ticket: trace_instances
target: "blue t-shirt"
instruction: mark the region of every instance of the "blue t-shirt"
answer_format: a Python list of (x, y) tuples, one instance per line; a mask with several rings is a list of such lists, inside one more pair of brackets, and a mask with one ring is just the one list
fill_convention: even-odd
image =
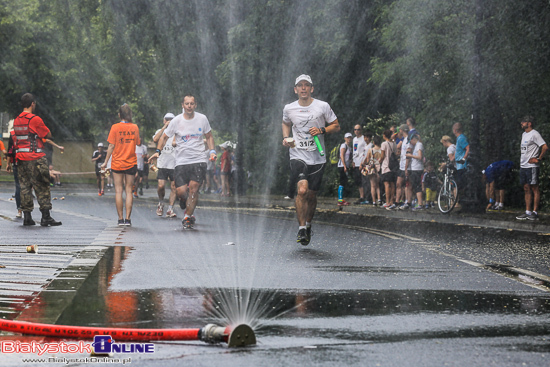
[(514, 165), (514, 163), (508, 160), (501, 160), (503, 161), (498, 161), (491, 164), (486, 168), (485, 172), (487, 183), (493, 182), (496, 178), (501, 176), (512, 169)]
[(456, 146), (455, 159), (457, 171), (463, 169), (467, 167), (467, 163), (466, 161), (463, 165), (457, 162), (463, 159), (466, 152), (466, 148), (469, 144), (467, 139), (465, 135), (461, 134), (457, 139)]

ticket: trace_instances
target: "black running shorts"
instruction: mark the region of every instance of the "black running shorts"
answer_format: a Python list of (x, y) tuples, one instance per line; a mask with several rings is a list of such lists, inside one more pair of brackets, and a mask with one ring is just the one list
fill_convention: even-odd
[(291, 177), (296, 177), (296, 182), (292, 183), (294, 187), (299, 181), (304, 180), (308, 180), (308, 189), (314, 191), (319, 191), (321, 184), (323, 176), (325, 164), (308, 165), (304, 162), (300, 160), (290, 160)]
[(137, 165), (125, 170), (117, 170), (111, 169), (111, 170), (113, 173), (130, 175), (135, 176), (138, 170), (137, 169)]
[(175, 169), (159, 168), (157, 174), (157, 180), (167, 180), (174, 181), (174, 175)]
[(194, 164), (184, 165), (180, 165), (175, 167), (175, 181), (176, 187), (179, 187), (187, 185), (192, 181), (196, 182), (200, 184), (205, 180), (207, 163), (196, 163)]

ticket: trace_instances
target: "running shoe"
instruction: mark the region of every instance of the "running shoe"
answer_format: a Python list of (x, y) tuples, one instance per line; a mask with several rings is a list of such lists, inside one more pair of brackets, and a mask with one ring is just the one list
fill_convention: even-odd
[(397, 209), (397, 206), (394, 204), (390, 205), (392, 206), (386, 207), (386, 210), (393, 210)]
[(195, 223), (195, 218), (193, 217), (187, 217), (183, 219), (182, 224), (185, 230), (186, 229), (192, 229)]
[(400, 210), (408, 210), (410, 207), (411, 206), (407, 203), (405, 203), (398, 208)]
[(380, 200), (378, 200), (376, 205), (378, 206), (382, 206), (382, 201)]
[(143, 196), (143, 188), (140, 188), (139, 191), (139, 195)]
[(424, 207), (420, 205), (418, 205), (414, 207), (413, 206), (412, 211), (420, 211), (424, 210)]
[(168, 209), (166, 213), (166, 217), (168, 218), (172, 218), (177, 217), (176, 213), (171, 209)]
[(131, 225), (131, 220), (129, 219), (125, 219), (124, 222), (124, 226), (126, 226), (130, 227)]
[(17, 218), (22, 218), (22, 210), (18, 210), (18, 212), (16, 216), (14, 217)]
[(306, 231), (308, 240), (309, 243), (311, 240), (311, 238), (313, 234), (311, 227), (310, 225), (310, 227), (306, 227)]
[(363, 198), (359, 198), (357, 201), (353, 202), (354, 205), (358, 205), (363, 203), (364, 200), (365, 202), (365, 199)]
[(521, 214), (522, 215), (516, 217), (517, 220), (526, 220), (531, 216), (528, 214), (525, 213)]
[(362, 205), (366, 205), (371, 203), (367, 200), (362, 201), (360, 204)]
[(292, 198), (291, 197), (287, 195), (287, 196), (284, 197), (285, 200), (291, 200)]
[(340, 201), (338, 201), (337, 205), (340, 206), (348, 206), (350, 205), (349, 202), (348, 202), (344, 200)]
[(156, 213), (158, 216), (162, 216), (163, 215), (164, 205), (165, 204), (159, 203), (157, 207)]
[(533, 212), (532, 214), (527, 217), (527, 220), (534, 221), (538, 220), (539, 219), (538, 214)]
[(119, 219), (118, 222), (118, 226), (124, 226), (125, 224), (125, 223), (124, 219)]
[(309, 243), (309, 241), (307, 233), (307, 229), (303, 229), (303, 228), (298, 231), (297, 240), (297, 242), (303, 245), (303, 246), (307, 246)]
[(102, 195), (101, 190), (98, 190), (98, 196), (101, 196)]
[(391, 205), (390, 204), (386, 202), (386, 203), (383, 204), (383, 208), (387, 208)]
[(499, 205), (495, 207), (494, 206), (494, 210), (500, 211), (498, 210), (504, 210), (504, 209), (503, 205)]
[(134, 198), (139, 198), (139, 197), (135, 192), (133, 195)]

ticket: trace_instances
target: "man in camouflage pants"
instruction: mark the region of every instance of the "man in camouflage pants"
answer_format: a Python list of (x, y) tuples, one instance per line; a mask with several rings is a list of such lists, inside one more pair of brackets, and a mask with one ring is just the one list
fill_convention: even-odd
[(44, 151), (44, 143), (43, 139), (51, 139), (51, 131), (46, 127), (41, 118), (33, 114), (36, 106), (34, 96), (28, 92), (22, 96), (21, 103), (24, 111), (14, 120), (14, 127), (16, 151), (16, 158), (18, 166), (18, 177), (21, 188), (21, 209), (23, 210), (24, 218), (23, 225), (27, 226), (36, 224), (32, 218), (31, 213), (34, 207), (32, 192), (34, 188), (42, 215), (41, 226), (57, 226), (63, 223), (54, 220), (50, 215), (50, 211), (52, 207), (51, 201), (48, 163)]

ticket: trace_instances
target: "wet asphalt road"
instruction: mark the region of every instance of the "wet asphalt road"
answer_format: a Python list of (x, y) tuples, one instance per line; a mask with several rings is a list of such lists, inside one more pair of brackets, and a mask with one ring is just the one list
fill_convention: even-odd
[[(23, 228), (18, 221), (11, 220), (14, 210), (8, 193), (0, 193), (0, 223), (4, 246), (34, 242), (46, 249), (50, 246), (107, 246), (108, 250), (66, 308), (60, 310), (59, 324), (145, 328), (174, 328), (201, 327), (208, 323), (247, 322), (255, 327), (259, 345), (252, 348), (234, 349), (197, 342), (159, 342), (153, 355), (131, 355), (133, 365), (155, 366), (172, 365), (283, 365), (462, 366), (466, 365), (533, 366), (549, 365), (550, 343), (550, 295), (545, 287), (487, 269), (484, 265), (500, 263), (548, 275), (548, 253), (544, 236), (504, 231), (403, 221), (393, 222), (327, 213), (318, 216), (312, 243), (305, 248), (295, 242), (297, 227), (292, 214), (284, 211), (248, 209), (198, 209), (196, 230), (183, 231), (180, 218), (170, 219), (155, 216), (155, 202), (140, 199), (135, 202), (132, 228), (117, 229), (113, 195), (100, 198), (90, 193), (79, 192), (54, 202), (54, 217), (65, 224), (56, 228)], [(21, 364), (21, 355), (0, 355), (1, 365)]]

